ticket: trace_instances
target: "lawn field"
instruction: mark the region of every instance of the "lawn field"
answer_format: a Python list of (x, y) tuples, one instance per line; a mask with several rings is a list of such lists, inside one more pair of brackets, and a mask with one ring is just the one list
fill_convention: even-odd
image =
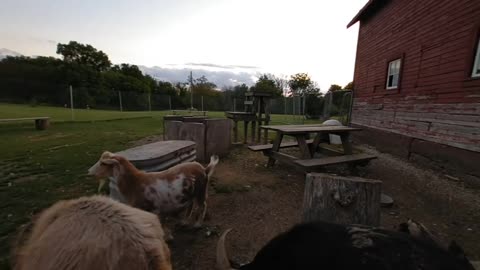
[[(94, 194), (98, 183), (86, 176), (87, 169), (94, 164), (103, 150), (118, 151), (129, 147), (133, 141), (152, 135), (159, 135), (163, 133), (163, 124), (162, 117), (170, 112), (165, 111), (145, 112), (128, 112), (89, 110), (75, 110), (75, 121), (71, 121), (71, 113), (69, 109), (53, 107), (34, 107), (22, 105), (0, 104), (0, 119), (42, 116), (51, 116), (51, 125), (47, 130), (41, 131), (34, 130), (33, 121), (6, 123), (0, 123), (0, 243), (0, 269), (8, 269), (8, 259), (12, 238), (19, 226), (28, 222), (33, 214), (59, 200)], [(273, 115), (272, 124), (283, 124), (296, 119), (291, 116)], [(208, 112), (209, 117), (224, 117), (224, 112)], [(241, 129), (239, 135), (243, 134)]]

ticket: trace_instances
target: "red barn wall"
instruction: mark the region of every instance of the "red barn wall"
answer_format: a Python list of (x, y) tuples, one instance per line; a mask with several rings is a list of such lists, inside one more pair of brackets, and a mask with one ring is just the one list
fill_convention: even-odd
[[(412, 152), (412, 144), (419, 143), (408, 138), (449, 146), (464, 151), (466, 159), (477, 158), (473, 162), (480, 164), (480, 87), (480, 79), (471, 79), (471, 72), (480, 30), (480, 0), (393, 0), (370, 18), (361, 20), (360, 24), (354, 80), (355, 88), (352, 123), (373, 130), (402, 136), (393, 138), (390, 144), (398, 144), (403, 141), (406, 148), (404, 155), (410, 156)], [(390, 61), (402, 57), (402, 68), (399, 90), (386, 90), (387, 65)], [(447, 159), (457, 156), (450, 153), (446, 155)]]

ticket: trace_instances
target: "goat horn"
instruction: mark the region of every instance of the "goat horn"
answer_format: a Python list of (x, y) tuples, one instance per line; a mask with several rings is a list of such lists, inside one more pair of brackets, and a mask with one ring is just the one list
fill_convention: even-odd
[(231, 230), (232, 229), (228, 229), (223, 232), (218, 241), (216, 250), (217, 254), (216, 265), (218, 270), (227, 270), (232, 269), (227, 255), (225, 244), (225, 240), (226, 236)]
[(99, 180), (99, 184), (98, 188), (97, 193), (101, 193), (100, 192), (105, 184), (106, 184), (106, 180), (105, 179), (101, 179)]

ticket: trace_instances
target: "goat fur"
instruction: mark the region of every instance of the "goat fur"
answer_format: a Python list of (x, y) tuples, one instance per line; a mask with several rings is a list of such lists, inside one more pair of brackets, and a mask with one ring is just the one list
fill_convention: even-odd
[(157, 216), (115, 201), (105, 196), (93, 196), (58, 202), (44, 211), (34, 220), (31, 232), (19, 236), (25, 239), (20, 246), (14, 247), (15, 252), (13, 269), (17, 270), (70, 269), (81, 270), (94, 269), (121, 270), (126, 269), (171, 270), (170, 251), (164, 240), (164, 232)]

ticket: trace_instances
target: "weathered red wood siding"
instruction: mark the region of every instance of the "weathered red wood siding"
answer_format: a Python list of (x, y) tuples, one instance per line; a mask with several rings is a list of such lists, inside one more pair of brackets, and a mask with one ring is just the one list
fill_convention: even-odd
[[(471, 79), (472, 66), (480, 30), (480, 0), (393, 0), (369, 19), (360, 21), (360, 26), (354, 79), (355, 87), (355, 94), (352, 118), (352, 123), (469, 150), (480, 153), (480, 79)], [(388, 61), (403, 57), (399, 90), (385, 90)]]

